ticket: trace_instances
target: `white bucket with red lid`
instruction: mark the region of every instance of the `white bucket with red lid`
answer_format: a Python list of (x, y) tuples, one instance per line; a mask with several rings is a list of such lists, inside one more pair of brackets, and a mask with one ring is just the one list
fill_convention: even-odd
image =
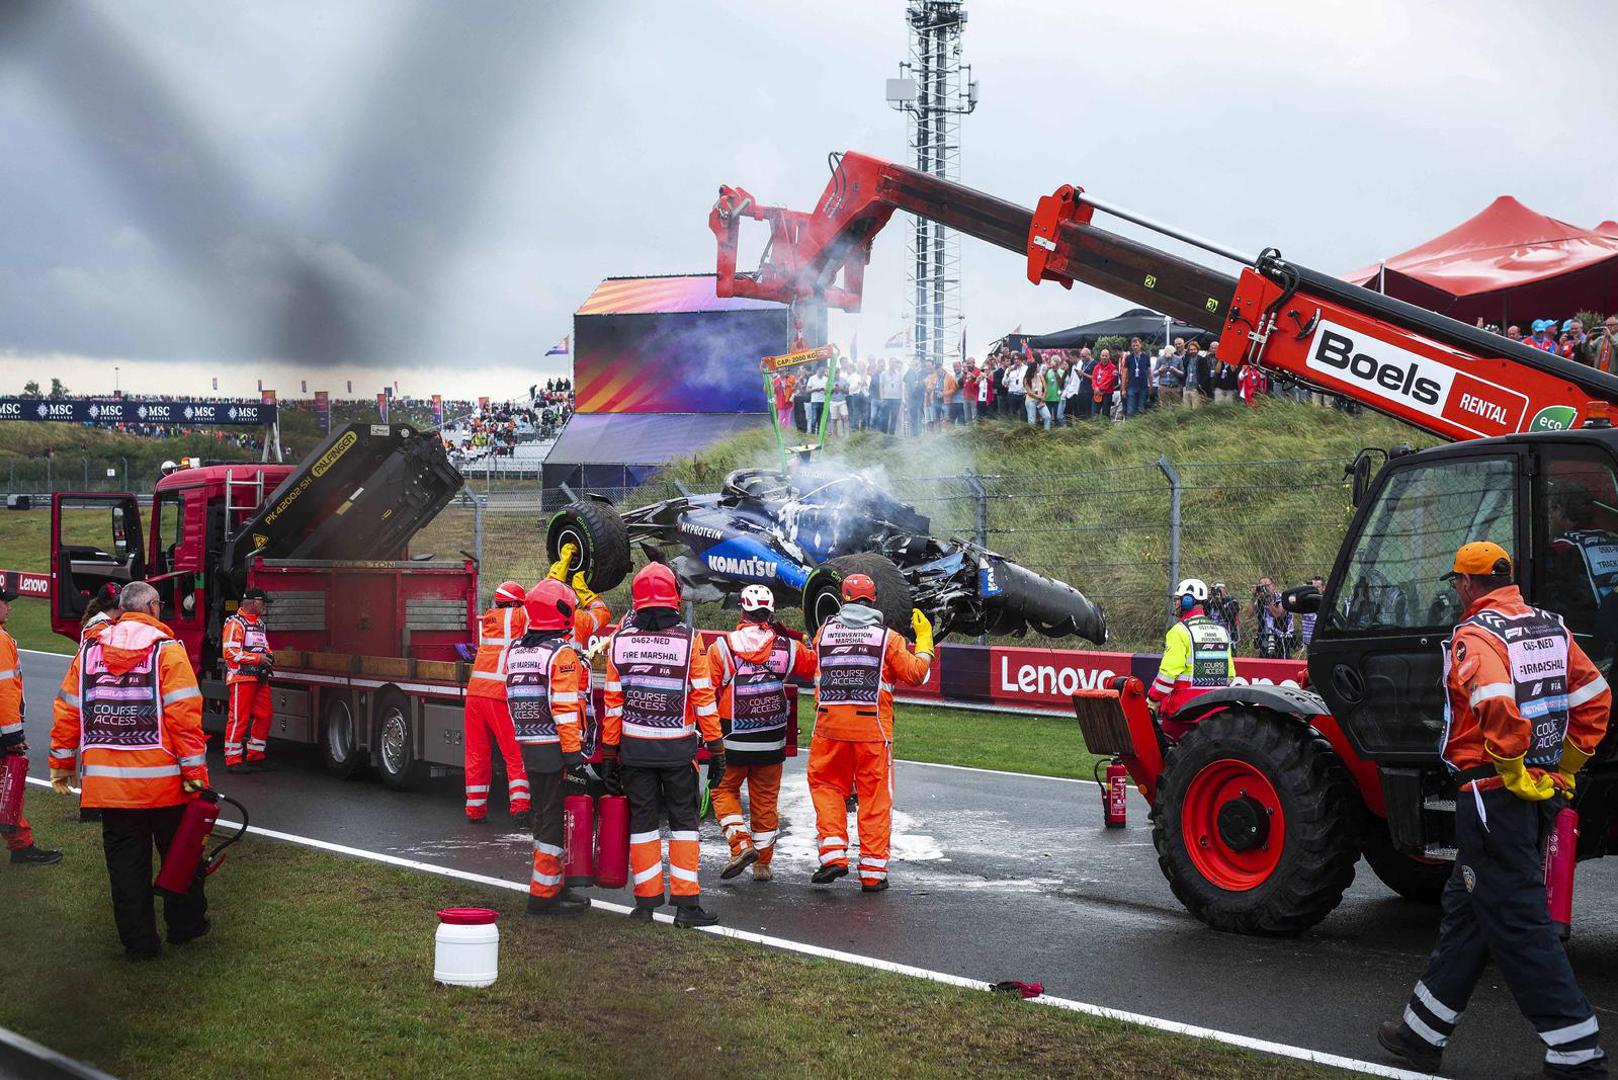
[(484, 987), (493, 984), (497, 979), (499, 932), (496, 923), (499, 912), (484, 908), (446, 908), (438, 912), (439, 923), (435, 938), (434, 980), (445, 985)]

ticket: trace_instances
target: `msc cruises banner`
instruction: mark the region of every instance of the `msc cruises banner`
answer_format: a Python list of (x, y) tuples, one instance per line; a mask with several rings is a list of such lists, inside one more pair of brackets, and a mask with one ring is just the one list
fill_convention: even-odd
[(277, 405), (270, 403), (190, 401), (157, 401), (134, 399), (95, 401), (0, 397), (0, 420), (55, 421), (94, 424), (177, 424), (215, 426), (233, 425), (264, 426), (276, 421)]

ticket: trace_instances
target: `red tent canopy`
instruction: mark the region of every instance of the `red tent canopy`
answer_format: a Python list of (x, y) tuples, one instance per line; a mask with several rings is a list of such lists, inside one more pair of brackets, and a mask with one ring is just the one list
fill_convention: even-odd
[(1564, 318), (1586, 308), (1604, 313), (1618, 310), (1618, 223), (1608, 221), (1591, 231), (1537, 213), (1510, 196), (1501, 196), (1474, 217), (1417, 247), (1344, 276), (1347, 280), (1470, 323), (1478, 317), (1503, 325), (1544, 317)]

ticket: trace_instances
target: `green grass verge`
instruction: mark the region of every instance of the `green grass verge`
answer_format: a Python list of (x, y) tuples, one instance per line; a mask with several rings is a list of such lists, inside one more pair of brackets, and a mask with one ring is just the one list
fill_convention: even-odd
[[(1075, 719), (1069, 718), (901, 704), (895, 710), (893, 754), (896, 758), (1055, 777), (1093, 779), (1095, 764), (1106, 759), (1087, 750)], [(812, 737), (812, 710), (806, 701), (800, 712), (799, 746), (808, 747)]]
[[(116, 948), (96, 827), (70, 822), (68, 802), (30, 792), (30, 808), (44, 839), (65, 848), (67, 859), (58, 867), (0, 874), (7, 925), (6, 980), (15, 991), (0, 995), (0, 1024), (122, 1077), (225, 1076), (285, 1077), (748, 1076), (1020, 1076), (1285, 1078), (1332, 1075), (1316, 1067), (984, 994), (600, 914), (562, 923), (528, 919), (522, 895), (250, 838), (210, 887), (214, 932), (153, 962), (131, 966)], [(502, 911), (501, 979), (485, 990), (444, 988), (431, 982), (435, 910), (452, 905), (485, 905)]]

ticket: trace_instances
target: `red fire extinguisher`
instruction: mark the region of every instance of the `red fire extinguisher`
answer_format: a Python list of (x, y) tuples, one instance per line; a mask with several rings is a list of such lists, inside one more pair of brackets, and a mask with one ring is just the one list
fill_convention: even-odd
[(1101, 777), (1103, 762), (1097, 761), (1094, 771), (1096, 781), (1100, 787), (1105, 828), (1125, 828), (1127, 823), (1127, 800), (1128, 782), (1127, 771), (1121, 759), (1114, 757), (1105, 763), (1105, 778)]
[[(241, 803), (210, 789), (201, 792), (196, 799), (186, 805), (155, 882), (154, 892), (166, 896), (184, 897), (188, 894), (198, 878), (211, 875), (223, 861), (225, 849), (241, 839), (248, 827), (248, 815)], [(228, 803), (240, 813), (242, 821), (239, 830), (210, 854), (205, 854), (204, 849), (217, 821), (220, 801)]]
[(588, 886), (594, 884), (593, 838), (594, 828), (594, 804), (589, 795), (568, 795), (564, 800), (563, 822), (564, 826), (563, 859), (566, 886)]
[(18, 752), (0, 755), (0, 833), (9, 835), (16, 832), (21, 820), (28, 765), (27, 754)]
[(1562, 940), (1567, 940), (1571, 934), (1572, 900), (1578, 831), (1578, 814), (1570, 807), (1564, 807), (1557, 814), (1545, 841), (1543, 860), (1543, 874), (1546, 891), (1548, 912)]
[(628, 883), (629, 855), (629, 813), (627, 797), (620, 795), (604, 795), (598, 801), (597, 812), (599, 819), (596, 842), (595, 865), (595, 885), (600, 888), (622, 888)]

